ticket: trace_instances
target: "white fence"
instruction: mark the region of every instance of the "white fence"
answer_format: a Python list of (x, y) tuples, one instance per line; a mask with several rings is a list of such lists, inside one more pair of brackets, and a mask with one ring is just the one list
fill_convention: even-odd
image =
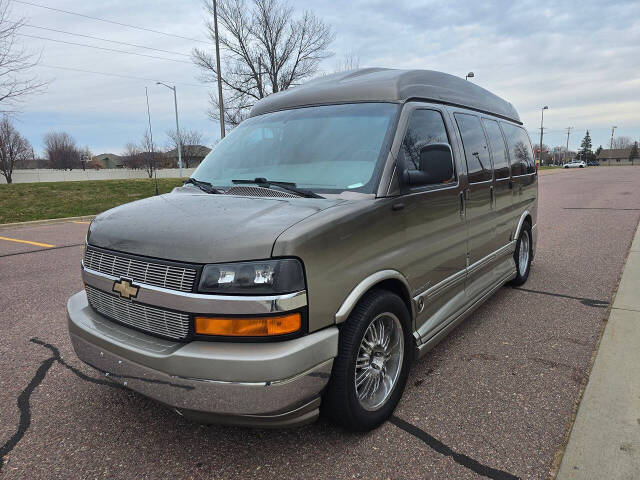
[[(47, 169), (27, 169), (23, 170), (14, 170), (12, 176), (13, 183), (49, 182), (100, 180), (149, 178), (145, 170), (118, 169), (105, 169), (97, 170), (93, 169), (68, 171)], [(157, 178), (175, 178), (179, 177), (179, 169), (175, 168), (173, 169), (157, 169)], [(182, 168), (182, 175), (184, 179), (188, 178), (196, 168)], [(4, 176), (0, 175), (0, 184), (6, 183)]]

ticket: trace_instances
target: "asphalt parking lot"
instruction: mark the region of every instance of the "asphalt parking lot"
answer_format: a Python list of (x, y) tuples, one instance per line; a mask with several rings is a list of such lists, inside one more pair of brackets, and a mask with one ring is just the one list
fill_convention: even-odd
[(544, 479), (550, 476), (563, 447), (624, 262), (640, 216), (640, 167), (600, 167), (581, 170), (566, 170), (540, 177), (539, 245), (529, 280), (521, 289), (504, 287), (438, 346), (414, 365), (403, 399), (390, 422), (367, 434), (350, 434), (323, 421), (293, 430), (256, 430), (195, 424), (99, 375), (74, 357), (66, 329), (65, 304), (68, 297), (82, 288), (79, 273), (81, 250), (87, 224), (68, 222), (16, 228), (0, 228), (0, 440), (0, 478), (315, 478)]

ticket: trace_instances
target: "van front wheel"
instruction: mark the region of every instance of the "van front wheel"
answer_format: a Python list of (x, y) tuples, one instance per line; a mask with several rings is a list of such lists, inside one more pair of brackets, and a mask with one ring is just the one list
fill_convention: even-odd
[(365, 295), (354, 309), (347, 321), (340, 326), (340, 335), (338, 355), (334, 360), (331, 379), (323, 400), (322, 411), (339, 424), (350, 430), (365, 431), (373, 429), (389, 418), (396, 406), (404, 390), (413, 353), (413, 346), (409, 328), (409, 314), (403, 301), (396, 295), (388, 291), (375, 289)]
[(523, 285), (527, 281), (531, 266), (532, 250), (532, 238), (531, 227), (527, 220), (525, 221), (522, 226), (514, 254), (514, 258), (516, 266), (517, 274), (515, 278), (511, 282), (512, 285), (517, 286)]

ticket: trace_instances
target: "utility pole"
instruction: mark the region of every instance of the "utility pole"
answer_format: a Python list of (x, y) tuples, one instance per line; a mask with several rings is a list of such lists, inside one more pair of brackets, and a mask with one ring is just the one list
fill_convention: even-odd
[(159, 195), (158, 185), (157, 178), (157, 171), (155, 159), (154, 146), (151, 125), (150, 113), (149, 104), (148, 93), (148, 89), (149, 88), (145, 87), (146, 100), (147, 104), (148, 119), (150, 139), (151, 144), (152, 166), (153, 171), (155, 179), (155, 195)]
[(567, 126), (567, 138), (566, 149), (565, 154), (564, 163), (567, 163), (567, 159), (569, 150), (568, 149), (569, 143), (569, 139), (570, 133), (573, 127), (569, 126), (568, 128)]
[(219, 101), (221, 136), (222, 140), (225, 136), (224, 106), (222, 91), (221, 68), (220, 62), (219, 43), (218, 27), (217, 16), (217, 4), (216, 0), (213, 0), (214, 28), (215, 36), (217, 71)]
[(541, 117), (540, 138), (539, 150), (540, 152), (538, 160), (540, 165), (541, 166), (542, 166), (542, 162), (543, 138), (543, 128), (544, 130), (543, 124), (544, 114), (544, 110), (548, 109), (548, 106), (544, 106), (541, 110), (542, 115)]
[[(613, 150), (613, 144), (614, 130), (618, 127), (616, 126), (612, 126), (611, 137), (610, 145), (610, 149)], [(611, 164), (611, 159), (612, 151), (611, 154), (609, 156), (609, 167)]]

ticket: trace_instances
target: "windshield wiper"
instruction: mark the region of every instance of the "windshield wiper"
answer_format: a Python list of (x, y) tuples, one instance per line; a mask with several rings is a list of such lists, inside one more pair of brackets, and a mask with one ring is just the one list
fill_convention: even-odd
[(213, 187), (211, 182), (201, 181), (191, 177), (185, 181), (183, 185), (191, 184), (195, 186), (205, 192), (211, 194), (220, 194), (221, 192)]
[(262, 177), (259, 177), (252, 180), (232, 180), (232, 183), (237, 184), (256, 184), (262, 187), (268, 188), (272, 186), (276, 186), (284, 190), (292, 192), (297, 194), (303, 197), (310, 198), (325, 198), (311, 191), (303, 189), (297, 188), (295, 183), (291, 182), (272, 181)]

